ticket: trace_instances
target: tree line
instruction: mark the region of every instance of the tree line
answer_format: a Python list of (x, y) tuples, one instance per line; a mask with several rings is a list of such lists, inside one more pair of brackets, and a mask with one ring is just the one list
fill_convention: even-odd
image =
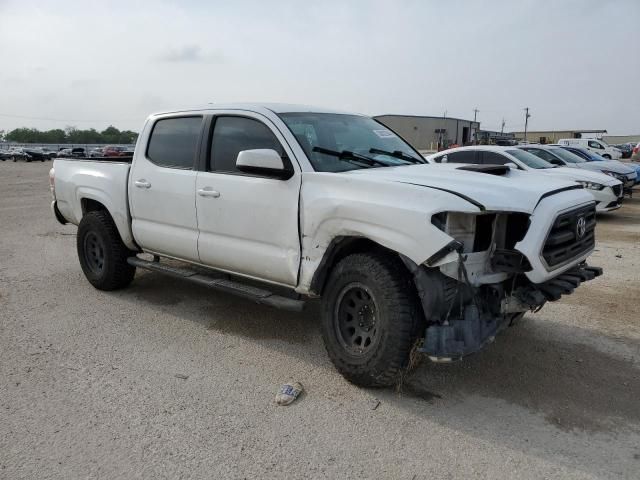
[(131, 144), (135, 143), (138, 133), (128, 130), (121, 131), (114, 126), (110, 126), (102, 131), (98, 131), (92, 128), (85, 130), (78, 129), (75, 127), (71, 126), (64, 129), (54, 129), (45, 131), (41, 131), (33, 128), (19, 128), (6, 132), (0, 129), (0, 141), (22, 143), (65, 144)]

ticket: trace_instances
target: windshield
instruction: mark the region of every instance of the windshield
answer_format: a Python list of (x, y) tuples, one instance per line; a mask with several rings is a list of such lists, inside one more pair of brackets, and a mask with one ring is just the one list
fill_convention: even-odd
[(540, 158), (535, 155), (523, 150), (519, 149), (515, 149), (511, 150), (508, 150), (505, 152), (513, 156), (529, 167), (535, 169), (539, 169), (554, 168), (554, 166), (548, 162)]
[[(284, 113), (279, 115), (297, 139), (316, 171), (325, 172), (338, 172), (363, 168), (406, 165), (427, 162), (412, 147), (385, 126), (371, 118), (357, 115), (320, 113)], [(353, 157), (368, 157), (372, 162), (353, 161)]]
[(563, 160), (568, 163), (585, 163), (585, 160), (577, 155), (566, 150), (561, 148), (553, 148), (549, 150), (555, 155)]

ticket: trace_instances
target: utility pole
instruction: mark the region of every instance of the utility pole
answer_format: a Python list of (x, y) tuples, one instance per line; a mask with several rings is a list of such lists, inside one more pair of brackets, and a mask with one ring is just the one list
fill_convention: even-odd
[(501, 127), (501, 136), (504, 133), (505, 121), (503, 117)]
[(527, 135), (528, 119), (529, 119), (531, 115), (529, 113), (529, 107), (525, 107), (525, 125), (524, 140), (526, 143), (527, 139)]
[[(473, 122), (476, 123), (477, 121), (477, 113), (480, 111), (476, 108), (473, 109), (474, 114), (474, 118)], [(477, 130), (474, 130), (474, 132), (473, 137), (474, 135), (473, 144), (476, 145), (477, 145)]]

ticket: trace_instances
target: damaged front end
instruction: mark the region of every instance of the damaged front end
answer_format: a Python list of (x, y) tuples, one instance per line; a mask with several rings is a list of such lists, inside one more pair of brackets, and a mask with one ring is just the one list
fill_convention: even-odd
[[(568, 252), (556, 274), (539, 283), (531, 281), (528, 274), (534, 268), (530, 259), (516, 248), (527, 235), (531, 224), (529, 214), (514, 212), (485, 212), (477, 214), (446, 212), (432, 216), (432, 223), (453, 238), (448, 245), (428, 259), (423, 265), (417, 265), (406, 258), (402, 258), (413, 274), (427, 323), (424, 340), (419, 350), (435, 362), (450, 362), (476, 352), (492, 341), (499, 331), (510, 325), (527, 311), (537, 311), (548, 301), (555, 301), (565, 294), (569, 294), (582, 283), (603, 274), (601, 268), (588, 266), (583, 258), (592, 250), (595, 225), (595, 211), (591, 217), (591, 209), (564, 212), (551, 222), (547, 235), (540, 247), (541, 258), (550, 250)], [(572, 227), (577, 220), (580, 231)]]

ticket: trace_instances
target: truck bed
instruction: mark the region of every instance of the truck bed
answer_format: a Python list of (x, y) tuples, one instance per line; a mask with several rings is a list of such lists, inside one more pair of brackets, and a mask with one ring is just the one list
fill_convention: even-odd
[(131, 157), (84, 158), (58, 158), (54, 160), (53, 167), (55, 178), (55, 196), (57, 209), (67, 222), (78, 225), (85, 211), (92, 208), (92, 201), (104, 206), (109, 211), (124, 242), (130, 248), (135, 248), (130, 225), (130, 216), (128, 194), (128, 179), (131, 166)]
[(133, 159), (133, 156), (120, 156), (118, 157), (60, 157), (56, 159), (61, 160), (84, 161), (97, 161), (101, 162), (122, 163), (131, 163)]

